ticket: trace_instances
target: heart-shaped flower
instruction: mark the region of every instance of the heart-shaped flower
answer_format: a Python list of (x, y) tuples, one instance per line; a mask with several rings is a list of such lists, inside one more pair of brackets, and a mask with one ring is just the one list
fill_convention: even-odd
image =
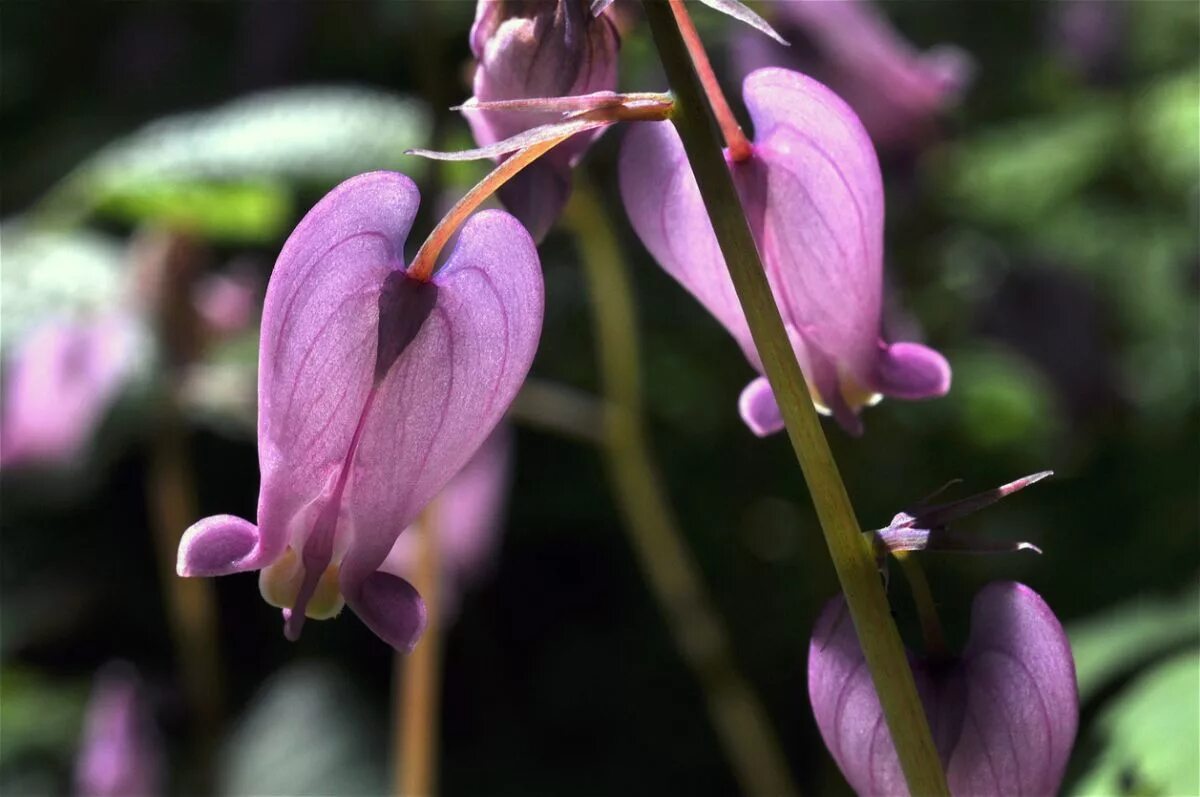
[(479, 448), (505, 412), (528, 372), (541, 332), (543, 288), (539, 259), (530, 236), (514, 217), (499, 211), (484, 211), (467, 220), (444, 267), (427, 282), (409, 276), (403, 263), (404, 244), (420, 200), (416, 187), (405, 175), (377, 171), (347, 180), (322, 199), (292, 232), (277, 261), (265, 298), (260, 347), (258, 436), (261, 482), (257, 525), (228, 515), (205, 518), (186, 531), (179, 549), (178, 572), (185, 576), (212, 576), (259, 569), (263, 597), (284, 610), (286, 636), (297, 638), (305, 618), (334, 616), (345, 601), (375, 633), (398, 649), (411, 648), (425, 625), (424, 603), (406, 580), (379, 569), (401, 533)]
[[(1050, 608), (1032, 589), (1015, 582), (995, 582), (982, 589), (973, 601), (970, 636), (961, 656), (946, 660), (909, 659), (951, 793), (960, 797), (1055, 795), (1062, 779), (1078, 724), (1078, 699), (1074, 663), (1066, 635)], [(850, 785), (859, 795), (904, 795), (909, 793), (843, 597), (830, 601), (817, 620), (810, 647), (808, 667), (809, 697), (822, 738)]]
[[(827, 88), (803, 75), (783, 69), (761, 69), (746, 78), (743, 94), (756, 131), (750, 157), (739, 162), (727, 159), (787, 331), (818, 408), (829, 410), (849, 433), (861, 432), (858, 410), (883, 395), (911, 399), (941, 396), (949, 390), (950, 370), (942, 355), (915, 343), (886, 344), (881, 339), (884, 196), (878, 160), (865, 130), (851, 109)], [(640, 123), (625, 137), (620, 160), (620, 188), (631, 222), (651, 254), (728, 329), (758, 372), (763, 369), (680, 139), (670, 123)], [(749, 384), (740, 401), (741, 416), (755, 433), (765, 435), (783, 429), (781, 412), (764, 377)]]

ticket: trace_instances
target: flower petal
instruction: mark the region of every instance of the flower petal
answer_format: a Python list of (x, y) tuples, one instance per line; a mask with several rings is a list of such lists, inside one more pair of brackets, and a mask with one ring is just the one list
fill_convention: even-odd
[[(760, 239), (767, 267), (785, 321), (864, 384), (871, 373), (877, 351), (882, 296), (883, 191), (881, 175), (872, 144), (853, 111), (826, 87), (798, 73), (780, 69), (762, 69), (746, 77), (744, 97), (755, 126), (756, 150), (767, 165), (766, 210)], [(821, 391), (827, 403), (835, 399)]]
[[(963, 655), (970, 692), (967, 704), (979, 723), (981, 748), (976, 754), (986, 759), (988, 772), (998, 781), (999, 793), (1052, 794), (1058, 791), (1074, 741), (1078, 722), (1078, 699), (1074, 663), (1067, 638), (1057, 618), (1039, 595), (1026, 586), (1015, 582), (996, 582), (979, 591), (973, 603), (971, 633)], [(983, 768), (966, 749), (956, 750), (947, 774), (953, 793), (973, 793), (970, 786)]]
[(881, 344), (882, 352), (876, 363), (876, 370), (871, 386), (880, 392), (893, 397), (904, 399), (923, 399), (943, 396), (949, 391), (951, 380), (951, 369), (945, 358), (937, 351), (916, 343), (896, 343), (891, 345)]
[(378, 570), (400, 534), (483, 444), (513, 400), (530, 367), (540, 336), (543, 311), (543, 286), (540, 264), (532, 239), (516, 219), (502, 211), (486, 211), (468, 219), (445, 266), (432, 278), (438, 289), (436, 304), (424, 325), (381, 382), (370, 413), (366, 417), (347, 486), (345, 504), (350, 538), (340, 574), (343, 591), (351, 605), (358, 583)]
[(260, 557), (254, 555), (258, 550), (260, 538), (257, 527), (244, 519), (229, 515), (218, 515), (204, 518), (187, 529), (181, 539), (177, 557), (177, 574), (184, 577), (204, 577), (217, 576), (257, 569), (261, 566)]
[(347, 603), (361, 620), (378, 636), (398, 651), (411, 652), (426, 627), (427, 615), (425, 603), (410, 583), (401, 578), (388, 573), (376, 572), (361, 582), (355, 594), (346, 596)]
[(785, 427), (781, 411), (766, 377), (758, 377), (747, 385), (739, 397), (738, 407), (742, 419), (754, 434), (760, 437), (765, 437), (780, 431)]
[(265, 299), (259, 365), (259, 451), (262, 480), (259, 519), (264, 564), (276, 558), (286, 546), (293, 523), (315, 499), (328, 492), (341, 469), (373, 381), (378, 332), (380, 291), (388, 274), (402, 266), (404, 244), (420, 199), (413, 181), (395, 172), (374, 172), (348, 179), (323, 198), (303, 219), (286, 242), (273, 271)]
[(630, 221), (643, 243), (661, 266), (698, 300), (733, 336), (753, 364), (758, 360), (746, 321), (681, 142), (671, 122), (634, 124), (627, 133), (620, 153), (619, 174), (622, 198)]

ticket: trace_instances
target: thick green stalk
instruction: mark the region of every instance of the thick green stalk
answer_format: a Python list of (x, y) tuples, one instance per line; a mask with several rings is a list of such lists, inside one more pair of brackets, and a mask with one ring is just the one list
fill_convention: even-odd
[(597, 350), (605, 396), (603, 449), (609, 474), (631, 544), (682, 657), (700, 682), (717, 736), (726, 751), (742, 793), (756, 797), (786, 797), (798, 794), (763, 706), (736, 666), (726, 630), (706, 593), (698, 567), (686, 545), (663, 489), (646, 437), (642, 414), (636, 323), (629, 272), (604, 209), (584, 179), (578, 179), (564, 218), (577, 237), (592, 305)]
[(721, 149), (709, 109), (668, 4), (662, 0), (642, 0), (646, 15), (677, 103), (675, 122), (768, 378), (781, 409), (786, 427), (809, 490), (911, 793), (922, 797), (949, 794), (933, 741), (867, 539), (862, 533), (808, 393), (803, 375), (787, 337)]

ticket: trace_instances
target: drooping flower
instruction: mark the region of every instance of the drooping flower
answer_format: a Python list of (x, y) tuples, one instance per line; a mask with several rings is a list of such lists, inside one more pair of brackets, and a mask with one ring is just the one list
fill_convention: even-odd
[[(849, 433), (862, 431), (857, 412), (883, 395), (916, 400), (946, 394), (951, 370), (941, 354), (917, 343), (884, 343), (881, 338), (884, 197), (880, 170), (870, 140), (852, 110), (826, 87), (798, 73), (774, 68), (753, 72), (744, 83), (744, 97), (754, 124), (753, 155), (739, 163), (727, 158), (786, 328), (818, 408), (827, 409)], [(623, 143), (620, 164), (621, 191), (630, 220), (651, 254), (729, 330), (756, 371), (763, 369), (680, 140), (670, 123), (635, 124)], [(739, 403), (742, 417), (756, 434), (765, 435), (782, 429), (782, 416), (766, 379), (758, 378), (745, 389)]]
[[(617, 61), (620, 39), (610, 9), (593, 18), (587, 0), (479, 0), (475, 21), (470, 34), (471, 49), (478, 61), (473, 83), (473, 101), (483, 102), (581, 95), (617, 89)], [(570, 193), (571, 170), (601, 131), (597, 130), (580, 133), (554, 149), (501, 188), (499, 194), (506, 207), (526, 225), (536, 240), (541, 240), (557, 218)], [(557, 115), (523, 111), (481, 110), (465, 114), (480, 147), (491, 145), (538, 125), (557, 120)]]
[(134, 365), (139, 340), (133, 318), (116, 311), (90, 320), (50, 319), (37, 326), (16, 348), (6, 369), (0, 432), (0, 467), (34, 464), (66, 466), (83, 454), (93, 434), (120, 391), (124, 379)]
[[(760, 36), (744, 35), (737, 40), (734, 54), (743, 74), (764, 66), (783, 66), (801, 69), (823, 80), (856, 111), (875, 143), (882, 148), (899, 148), (919, 144), (935, 130), (938, 117), (960, 99), (972, 76), (973, 66), (970, 57), (959, 48), (943, 44), (920, 53), (893, 28), (884, 15), (867, 0), (785, 0), (768, 5), (777, 24), (796, 47), (786, 49)], [(805, 41), (812, 45), (816, 57), (802, 61)]]
[(399, 536), (381, 569), (402, 577), (415, 573), (422, 534), (435, 534), (442, 581), (440, 586), (442, 611), (453, 614), (462, 591), (487, 570), (498, 547), (503, 512), (508, 490), (512, 452), (512, 430), (503, 424), (496, 429), (471, 460), (446, 486), (434, 500), (427, 527), (425, 515)]
[[(939, 660), (910, 657), (913, 673), (952, 795), (959, 797), (1006, 797), (1010, 795), (1052, 795), (1057, 793), (1074, 741), (1078, 720), (1078, 698), (1073, 657), (1064, 630), (1046, 603), (1030, 587), (1014, 582), (995, 582), (982, 589), (973, 600), (970, 636), (961, 656)], [(843, 597), (829, 602), (816, 622), (809, 652), (808, 673), (810, 702), (823, 740), (851, 787), (860, 795), (903, 795), (909, 793)]]
[(206, 518), (189, 528), (181, 541), (177, 570), (182, 576), (212, 576), (259, 569), (263, 598), (283, 609), (286, 636), (297, 639), (305, 617), (330, 618), (346, 603), (377, 635), (398, 649), (410, 649), (425, 625), (424, 603), (407, 581), (380, 569), (398, 536), (480, 447), (510, 404), (531, 365), (542, 326), (543, 288), (539, 260), (531, 238), (516, 219), (500, 211), (484, 211), (467, 220), (444, 267), (426, 282), (409, 275), (403, 261), (404, 244), (419, 202), (418, 190), (405, 175), (376, 171), (347, 180), (322, 199), (295, 228), (279, 256), (266, 293), (260, 343), (258, 440), (261, 477), (257, 525), (228, 514)]
[(125, 665), (114, 664), (108, 666), (99, 673), (86, 709), (75, 774), (75, 793), (80, 797), (151, 797), (163, 792), (161, 744), (144, 698), (142, 684), (133, 671)]

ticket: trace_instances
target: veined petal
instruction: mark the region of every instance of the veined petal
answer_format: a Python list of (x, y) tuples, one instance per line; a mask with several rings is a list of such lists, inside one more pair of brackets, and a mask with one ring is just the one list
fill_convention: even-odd
[(187, 529), (181, 539), (177, 557), (177, 574), (184, 577), (204, 577), (217, 576), (257, 569), (260, 565), (258, 555), (259, 533), (255, 525), (241, 518), (229, 515), (217, 515), (202, 519)]
[[(979, 591), (973, 603), (970, 638), (961, 657), (947, 661), (929, 662), (910, 656), (915, 681), (952, 794), (985, 797), (1014, 794), (1051, 796), (1059, 787), (1074, 740), (1079, 715), (1073, 659), (1062, 627), (1041, 598), (1026, 586), (1011, 582), (996, 582)], [(816, 622), (809, 655), (809, 695), (818, 726), (829, 751), (853, 789), (863, 795), (904, 795), (908, 791), (843, 597), (829, 602)]]
[(744, 96), (755, 126), (756, 151), (767, 166), (766, 214), (759, 240), (782, 316), (811, 342), (864, 384), (872, 373), (878, 339), (882, 296), (883, 188), (879, 167), (870, 139), (851, 109), (827, 88), (801, 74), (781, 69), (763, 69), (751, 74), (745, 81)]
[(347, 486), (345, 504), (352, 535), (341, 572), (342, 590), (353, 609), (362, 581), (380, 568), (399, 535), (480, 447), (507, 410), (529, 370), (540, 336), (543, 311), (543, 286), (540, 263), (531, 237), (515, 218), (501, 211), (486, 211), (468, 219), (446, 264), (432, 279), (438, 290), (436, 304), (422, 328), (379, 384), (371, 412), (367, 415)]
[(626, 134), (620, 154), (619, 173), (622, 198), (630, 221), (643, 243), (663, 268), (697, 299), (733, 336), (753, 364), (759, 362), (748, 327), (680, 139), (671, 122), (634, 124)]
[(306, 215), (288, 239), (278, 259), (265, 297), (259, 365), (259, 452), (262, 481), (259, 509), (261, 565), (279, 557), (293, 533), (305, 534), (309, 530), (293, 528), (305, 507), (329, 491), (342, 467), (373, 381), (378, 333), (380, 291), (388, 274), (403, 267), (403, 246), (420, 200), (416, 187), (406, 176), (389, 172), (374, 172), (351, 178), (332, 190)]

